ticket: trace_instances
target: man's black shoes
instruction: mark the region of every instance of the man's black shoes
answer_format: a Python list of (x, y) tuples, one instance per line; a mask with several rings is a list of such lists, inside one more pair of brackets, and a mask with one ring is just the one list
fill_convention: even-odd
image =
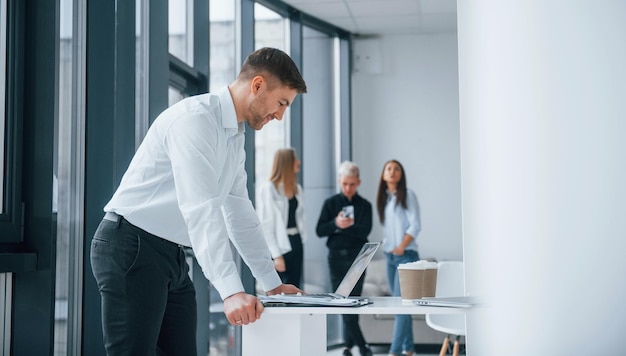
[(360, 349), (360, 352), (361, 356), (373, 356), (373, 353), (370, 347), (368, 346), (363, 347), (365, 348)]

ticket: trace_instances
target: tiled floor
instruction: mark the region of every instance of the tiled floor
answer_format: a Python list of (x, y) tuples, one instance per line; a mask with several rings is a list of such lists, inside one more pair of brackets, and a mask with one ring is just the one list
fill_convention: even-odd
[[(386, 356), (388, 355), (387, 350), (388, 352), (388, 347), (384, 347), (380, 346), (382, 347), (373, 347), (372, 350), (374, 351), (374, 355), (377, 356)], [(342, 356), (343, 354), (343, 348), (339, 348), (329, 351), (328, 350), (327, 356)], [(357, 347), (353, 347), (352, 352), (353, 356), (360, 356), (360, 354)], [(428, 354), (418, 353), (420, 354), (415, 354), (415, 356), (438, 356), (438, 354)]]

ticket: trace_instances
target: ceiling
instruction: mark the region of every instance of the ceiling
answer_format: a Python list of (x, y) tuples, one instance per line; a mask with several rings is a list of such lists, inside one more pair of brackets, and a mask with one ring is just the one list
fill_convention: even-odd
[(281, 0), (299, 10), (354, 34), (363, 35), (376, 35), (406, 33), (448, 33), (457, 31), (456, 21), (456, 8), (457, 0)]

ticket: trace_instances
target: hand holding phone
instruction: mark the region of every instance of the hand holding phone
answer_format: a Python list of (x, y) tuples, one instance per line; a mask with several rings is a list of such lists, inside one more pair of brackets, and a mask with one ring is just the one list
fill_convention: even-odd
[(353, 219), (354, 219), (354, 206), (352, 205), (347, 205), (349, 206), (345, 206), (342, 208), (343, 216), (344, 218)]

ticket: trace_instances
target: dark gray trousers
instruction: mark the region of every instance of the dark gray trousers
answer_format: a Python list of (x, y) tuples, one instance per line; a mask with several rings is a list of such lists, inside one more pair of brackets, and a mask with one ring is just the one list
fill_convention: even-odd
[[(337, 289), (359, 252), (362, 246), (349, 249), (329, 249), (328, 261), (333, 292)], [(345, 335), (345, 347), (350, 348), (356, 345), (362, 350), (367, 345), (359, 325), (359, 316), (356, 314), (344, 314), (342, 316)], [(362, 291), (365, 277), (365, 271), (358, 281), (356, 285), (350, 294), (352, 296), (360, 296)]]
[(105, 348), (108, 355), (183, 355), (196, 356), (196, 311), (195, 290), (188, 274), (189, 268), (186, 262), (184, 250), (176, 244), (150, 234), (119, 217), (117, 222), (107, 220), (103, 220), (95, 233), (91, 246), (91, 267), (101, 295), (102, 324)]

